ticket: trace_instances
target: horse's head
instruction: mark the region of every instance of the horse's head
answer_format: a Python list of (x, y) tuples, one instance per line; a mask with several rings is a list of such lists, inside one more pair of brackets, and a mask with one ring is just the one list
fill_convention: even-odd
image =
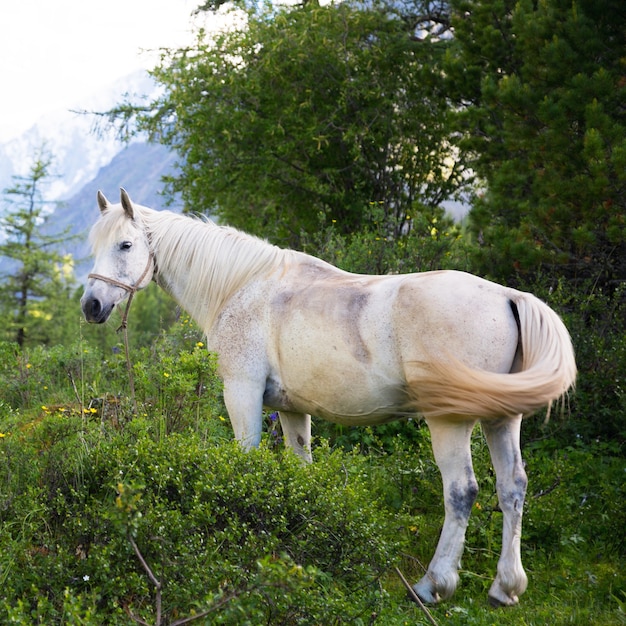
[(112, 205), (100, 191), (97, 198), (101, 214), (90, 234), (90, 240), (95, 258), (94, 268), (89, 275), (87, 285), (81, 300), (82, 310), (87, 321), (91, 323), (102, 323), (106, 321), (114, 307), (130, 295), (148, 285), (153, 276), (155, 265), (147, 234), (137, 207), (134, 207), (126, 191), (121, 189), (121, 204)]

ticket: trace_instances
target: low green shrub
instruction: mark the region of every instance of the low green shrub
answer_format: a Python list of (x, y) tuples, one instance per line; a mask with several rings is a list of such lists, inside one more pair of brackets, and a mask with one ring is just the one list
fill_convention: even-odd
[[(395, 545), (385, 528), (384, 516), (364, 482), (354, 472), (345, 480), (345, 463), (357, 467), (360, 459), (322, 446), (315, 451), (319, 462), (306, 467), (291, 453), (276, 454), (266, 448), (246, 454), (234, 441), (211, 445), (192, 432), (155, 438), (139, 419), (125, 430), (85, 429), (81, 417), (47, 415), (24, 435), (13, 433), (2, 449), (2, 458), (13, 466), (0, 519), (3, 541), (0, 574), (5, 582), (0, 593), (0, 623), (32, 616), (34, 623), (65, 623), (72, 610), (87, 624), (128, 623), (129, 616), (155, 623), (158, 597), (168, 621), (205, 610), (215, 614), (213, 623), (357, 623), (381, 602), (380, 578), (389, 566)], [(158, 594), (148, 568), (161, 583)], [(16, 478), (28, 468), (27, 477)]]

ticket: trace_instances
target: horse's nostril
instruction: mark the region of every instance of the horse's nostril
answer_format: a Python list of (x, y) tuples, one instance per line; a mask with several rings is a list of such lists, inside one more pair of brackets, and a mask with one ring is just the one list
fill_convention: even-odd
[(95, 298), (91, 300), (90, 305), (90, 313), (92, 318), (97, 318), (100, 314), (102, 310), (102, 308), (101, 304), (99, 300)]
[(84, 316), (87, 322), (100, 324), (106, 321), (112, 309), (112, 305), (108, 307), (105, 300), (105, 302), (86, 294), (81, 300), (81, 305)]

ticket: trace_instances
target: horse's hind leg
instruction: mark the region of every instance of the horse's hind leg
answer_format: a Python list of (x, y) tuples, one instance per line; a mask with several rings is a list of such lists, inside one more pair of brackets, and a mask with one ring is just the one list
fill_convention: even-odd
[(306, 462), (312, 462), (311, 449), (311, 418), (309, 414), (281, 411), (279, 413), (286, 445), (294, 450), (294, 452)]
[(430, 430), (434, 456), (441, 473), (443, 484), (445, 512), (444, 524), (434, 556), (430, 563), (426, 574), (413, 588), (423, 601), (433, 603), (451, 596), (456, 588), (459, 579), (458, 570), (463, 549), (468, 520), (478, 489), (472, 466), (470, 443), (474, 422), (463, 422), (432, 419), (427, 421)]
[(492, 604), (499, 606), (503, 605), (507, 606), (517, 604), (519, 596), (526, 590), (527, 578), (521, 562), (520, 546), (523, 508), (527, 484), (527, 479), (522, 460), (520, 448), (520, 433), (522, 417), (518, 417), (494, 422), (484, 422), (482, 426), (486, 437), (496, 475), (496, 481), (499, 503), (503, 516), (502, 550), (497, 569), (497, 575), (489, 591), (489, 598)]

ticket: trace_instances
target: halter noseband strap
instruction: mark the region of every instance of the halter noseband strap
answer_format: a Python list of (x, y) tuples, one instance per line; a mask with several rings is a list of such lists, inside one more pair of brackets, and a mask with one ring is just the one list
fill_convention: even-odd
[(122, 317), (121, 325), (118, 330), (127, 328), (127, 318), (131, 303), (134, 296), (140, 288), (139, 287), (148, 274), (152, 266), (157, 266), (154, 262), (154, 254), (150, 251), (146, 266), (142, 274), (134, 285), (129, 285), (115, 279), (96, 273), (90, 273), (87, 277), (105, 282), (123, 289), (129, 293), (126, 307)]

